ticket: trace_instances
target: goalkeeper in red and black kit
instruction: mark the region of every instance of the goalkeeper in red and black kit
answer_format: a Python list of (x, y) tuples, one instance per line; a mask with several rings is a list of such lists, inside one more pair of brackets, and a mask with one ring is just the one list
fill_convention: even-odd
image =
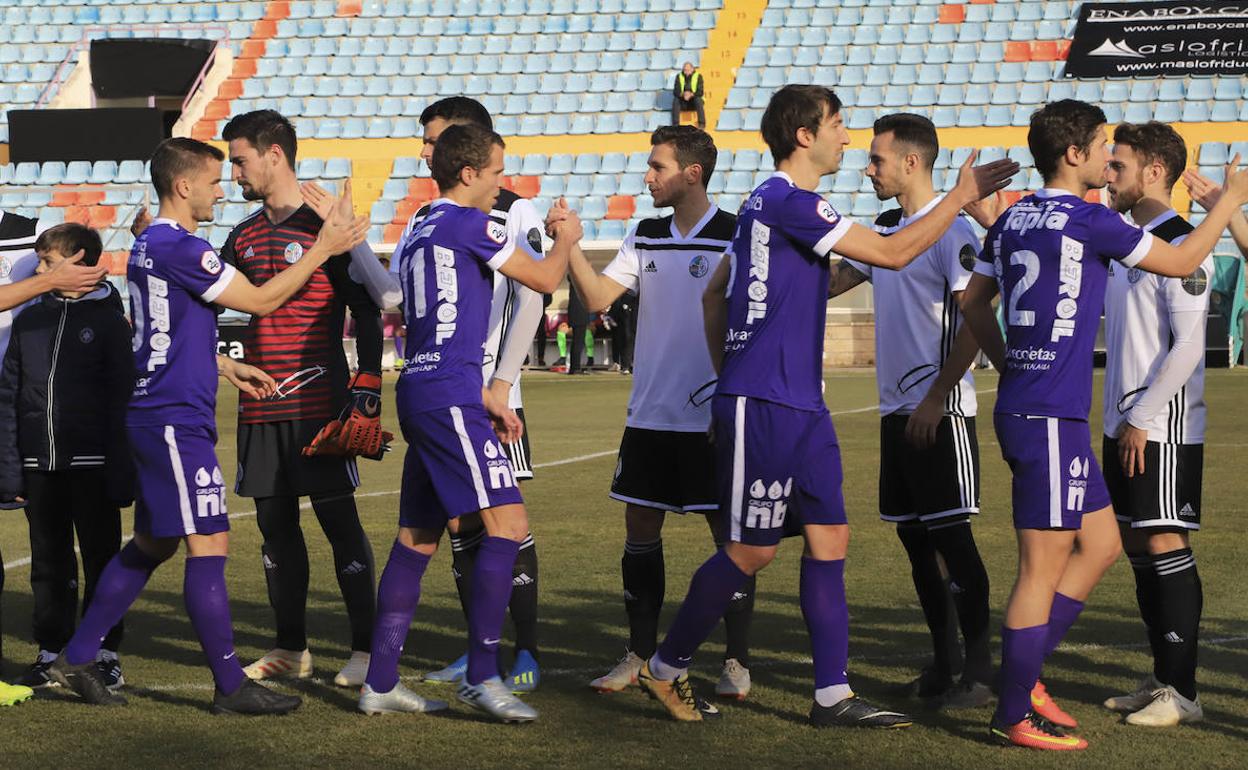
[[(353, 275), (351, 254), (332, 256), (299, 293), (270, 316), (252, 319), (245, 338), (245, 361), (266, 371), (278, 384), (276, 395), (264, 400), (242, 398), (239, 417), (237, 494), (255, 499), (269, 597), (276, 616), (276, 648), (244, 669), (251, 679), (312, 676), (312, 661), (307, 642), (305, 613), (309, 579), (308, 554), (300, 524), (300, 497), (309, 497), (315, 514), (332, 547), (335, 570), (350, 622), (352, 656), (334, 680), (340, 686), (360, 687), (367, 669), (375, 609), (374, 567), (371, 548), (355, 507), (354, 489), (359, 483), (356, 455), (379, 460), (390, 437), (380, 429), (382, 332), (379, 310)], [(252, 282), (262, 282), (298, 260), (314, 241), (323, 221), (302, 199), (295, 171), (296, 137), (290, 121), (274, 111), (262, 110), (236, 116), (224, 127), (233, 177), (247, 199), (263, 201), (263, 207), (234, 227), (220, 253)], [(359, 371), (349, 372), (341, 340), (346, 308), (355, 320)]]

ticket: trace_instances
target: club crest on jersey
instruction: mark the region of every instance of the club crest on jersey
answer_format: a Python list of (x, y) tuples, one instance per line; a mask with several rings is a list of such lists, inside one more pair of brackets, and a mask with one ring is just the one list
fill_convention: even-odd
[(819, 216), (828, 222), (834, 224), (838, 222), (839, 218), (835, 210), (830, 203), (824, 200), (820, 199), (817, 205), (817, 212)]
[(1140, 268), (1128, 268), (1127, 278), (1129, 283), (1133, 285), (1139, 282), (1143, 276), (1143, 272)]
[(709, 261), (705, 255), (697, 255), (690, 260), (689, 271), (692, 277), (701, 278), (705, 276), (709, 270)]
[(289, 242), (285, 248), (284, 253), (284, 260), (289, 264), (293, 264), (299, 260), (303, 255), (303, 249), (302, 245), (296, 242)]
[(218, 274), (222, 268), (222, 264), (219, 258), (215, 252), (211, 250), (206, 250), (201, 257), (201, 267), (207, 272), (214, 275)]
[(506, 229), (504, 225), (489, 219), (486, 226), (486, 234), (491, 240), (499, 244), (503, 244), (506, 240)]
[(93, 330), (89, 327), (85, 327), (78, 333), (79, 340), (84, 344), (89, 344), (94, 340), (95, 336)]
[(760, 478), (750, 484), (745, 526), (749, 528), (773, 529), (782, 527), (786, 518), (788, 498), (792, 490), (792, 477), (788, 477), (782, 485), (779, 479), (768, 484)]
[(971, 271), (975, 264), (977, 254), (975, 248), (969, 244), (964, 244), (961, 249), (959, 255), (959, 262), (964, 270)]
[(12, 264), (8, 257), (0, 257), (0, 279), (6, 279), (11, 275), (12, 269)]
[(1181, 284), (1184, 290), (1189, 294), (1195, 296), (1201, 296), (1205, 291), (1208, 284), (1208, 276), (1203, 268), (1198, 267), (1197, 270), (1182, 280)]

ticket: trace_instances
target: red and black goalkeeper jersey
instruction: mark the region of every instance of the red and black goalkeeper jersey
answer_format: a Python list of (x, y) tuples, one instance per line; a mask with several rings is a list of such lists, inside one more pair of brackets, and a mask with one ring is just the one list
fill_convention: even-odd
[[(380, 312), (362, 286), (349, 277), (350, 255), (342, 254), (330, 258), (303, 287), (276, 311), (265, 317), (252, 317), (245, 338), (245, 361), (265, 371), (278, 382), (278, 394), (264, 400), (240, 397), (240, 423), (265, 423), (289, 420), (326, 420), (336, 415), (343, 405), (349, 374), (342, 343), (345, 308), (349, 307), (356, 322), (357, 348), (361, 369), (380, 372), (381, 344)], [(300, 258), (313, 246), (323, 220), (306, 204), (281, 223), (272, 223), (262, 208), (235, 227), (221, 250), (221, 257), (241, 271), (253, 284), (260, 285)]]

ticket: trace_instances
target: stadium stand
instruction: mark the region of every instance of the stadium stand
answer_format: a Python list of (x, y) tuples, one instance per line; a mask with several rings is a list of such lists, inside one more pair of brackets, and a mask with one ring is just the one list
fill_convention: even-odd
[[(409, 215), (437, 192), (417, 156), (420, 109), (437, 97), (463, 92), (483, 101), (508, 139), (507, 184), (544, 208), (561, 195), (584, 214), (590, 240), (619, 240), (633, 222), (656, 211), (643, 185), (647, 132), (667, 121), (670, 77), (682, 60), (706, 61), (708, 118), (722, 149), (710, 190), (721, 207), (734, 209), (772, 165), (756, 130), (769, 93), (785, 82), (819, 82), (834, 86), (845, 101), (853, 141), (841, 173), (822, 188), (837, 207), (865, 220), (881, 208), (863, 174), (870, 124), (884, 112), (907, 110), (929, 115), (943, 134), (937, 179), (947, 189), (970, 147), (986, 158), (1008, 155), (1024, 167), (1009, 193), (1015, 197), (1040, 185), (1024, 143), (1027, 117), (1042, 102), (1071, 96), (1099, 103), (1112, 121), (1157, 119), (1175, 123), (1192, 145), (1193, 160), (1210, 176), (1243, 145), (1248, 109), (1243, 78), (1212, 78), (1065, 81), (1062, 70), (1078, 2), (1032, 0), (949, 2), (930, 0), (744, 0), (725, 13), (722, 0), (293, 0), (210, 2), (96, 0), (35, 6), (30, 0), (0, 0), (0, 146), (7, 142), (7, 110), (49, 102), (63, 62), (73, 63), (90, 38), (139, 34), (142, 25), (160, 24), (159, 35), (221, 37), (234, 55), (232, 69), (191, 131), (193, 136), (216, 140), (227, 116), (252, 109), (274, 108), (293, 118), (302, 139), (298, 175), (333, 187), (349, 176), (373, 225), (369, 240), (392, 244)], [(142, 162), (0, 164), (1, 206), (54, 221), (85, 221), (101, 228), (118, 271), (131, 241), (126, 224), (149, 192)], [(208, 236), (216, 243), (249, 209), (225, 170), (225, 201)], [(1218, 253), (1234, 253), (1228, 239)]]

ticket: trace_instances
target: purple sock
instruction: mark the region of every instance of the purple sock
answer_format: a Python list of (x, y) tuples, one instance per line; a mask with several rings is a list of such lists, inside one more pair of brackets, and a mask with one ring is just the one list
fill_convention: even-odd
[(431, 557), (395, 542), (379, 583), (370, 662), (365, 682), (377, 693), (390, 692), (398, 682), (398, 664), (412, 619), (420, 598), (421, 580)]
[(1064, 595), (1058, 591), (1054, 596), (1047, 628), (1048, 632), (1044, 654), (1044, 660), (1048, 658), (1058, 646), (1069, 630), (1073, 625), (1084, 607), (1084, 603)]
[(184, 578), (184, 599), (187, 611), (212, 673), (217, 690), (226, 695), (234, 693), (242, 683), (245, 676), (234, 649), (233, 632), (225, 580), (226, 556), (187, 557)]
[(720, 548), (693, 575), (688, 592), (664, 640), (657, 650), (659, 661), (676, 668), (688, 668), (695, 651), (705, 640), (726, 612), (734, 594), (745, 582), (749, 576), (738, 568), (724, 550)]
[(490, 536), (483, 539), (477, 554), (473, 578), (472, 602), (469, 613), (469, 647), (466, 680), (468, 684), (475, 685), (498, 675), (498, 652), (503, 624), (512, 589), (512, 575), (520, 543), (503, 538)]
[(844, 580), (844, 560), (818, 560), (804, 556), (801, 562), (799, 595), (801, 608), (811, 641), (816, 689), (839, 684), (847, 684), (848, 638), (849, 619)]
[(1019, 629), (1002, 628), (1002, 662), (1000, 672), (999, 702), (994, 717), (996, 723), (1003, 726), (1017, 724), (1031, 711), (1031, 693), (1040, 675), (1043, 664), (1048, 631), (1047, 624)]
[(145, 586), (152, 573), (160, 563), (142, 552), (134, 542), (130, 541), (109, 561), (98, 580), (93, 599), (64, 652), (67, 663), (78, 665), (93, 661), (106, 634), (119, 622)]

